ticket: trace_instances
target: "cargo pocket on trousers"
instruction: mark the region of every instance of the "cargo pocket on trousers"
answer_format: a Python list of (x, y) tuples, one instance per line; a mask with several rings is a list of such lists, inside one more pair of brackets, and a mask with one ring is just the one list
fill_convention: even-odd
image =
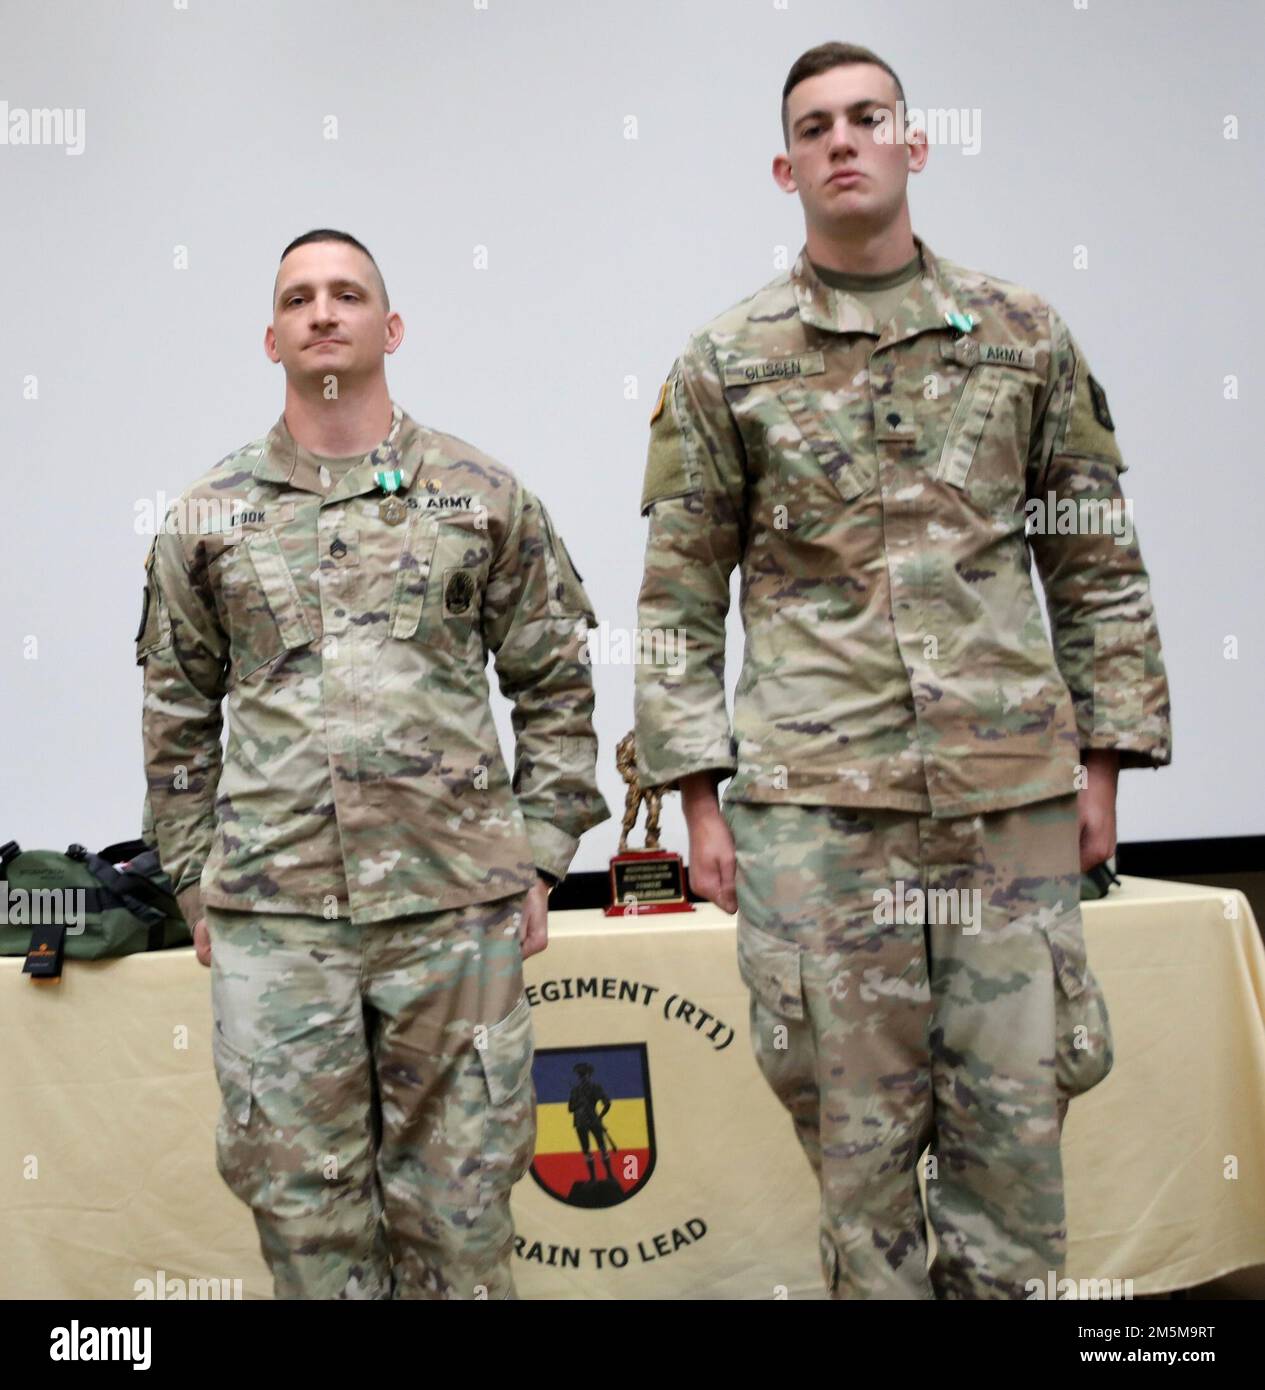
[(297, 1062), (291, 1040), (250, 1056), (232, 1044), (216, 1027), (213, 1031), (213, 1055), (223, 1100), (216, 1134), (217, 1169), (234, 1195), (258, 1212), (279, 1220), (315, 1216), (364, 1181), (372, 1160), (368, 1120), (369, 1075), (366, 1060), (326, 1063), (314, 1068)]
[(795, 943), (782, 940), (754, 926), (740, 913), (737, 923), (738, 956), (740, 975), (767, 1010), (782, 1017), (799, 1020), (803, 1018), (803, 1006), (799, 946)]
[(504, 1019), (488, 1028), (483, 1045), (478, 1051), (487, 1088), (488, 1109), (484, 1128), (481, 1170), (484, 1202), (507, 1198), (513, 1185), (525, 1174), (533, 1156), (536, 1136), (535, 1093), (532, 1077), (533, 1029), (530, 1005), (524, 993)]
[(1060, 1094), (1067, 1100), (1084, 1093), (1102, 1081), (1112, 1068), (1114, 1057), (1109, 1018), (1100, 986), (1088, 963), (1080, 905), (1065, 912), (1044, 928), (1052, 956), (1055, 979), (1055, 1077)]
[(800, 949), (796, 943), (783, 940), (754, 926), (740, 912), (737, 923), (739, 973), (751, 992), (749, 1017), (752, 1053), (768, 1084), (798, 1124), (810, 1122), (815, 1112), (816, 1096), (814, 1055), (809, 1024), (805, 1018)]
[(213, 1060), (221, 1095), (221, 1104), (216, 1133), (217, 1170), (228, 1186), (239, 1199), (254, 1207), (261, 1198), (264, 1184), (261, 1168), (256, 1159), (255, 1144), (251, 1136), (252, 1098), (252, 1059), (225, 1039), (217, 1026), (212, 1029)]

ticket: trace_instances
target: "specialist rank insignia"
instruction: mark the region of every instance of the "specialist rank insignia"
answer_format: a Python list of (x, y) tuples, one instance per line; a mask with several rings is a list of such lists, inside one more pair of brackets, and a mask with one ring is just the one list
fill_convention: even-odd
[(457, 570), (448, 580), (445, 592), (445, 606), (452, 613), (464, 613), (470, 606), (474, 593), (474, 585), (468, 573), (463, 570)]

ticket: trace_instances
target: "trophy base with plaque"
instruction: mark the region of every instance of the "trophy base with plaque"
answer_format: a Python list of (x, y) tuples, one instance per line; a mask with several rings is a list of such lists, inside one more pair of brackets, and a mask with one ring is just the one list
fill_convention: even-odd
[(641, 915), (672, 912), (692, 912), (694, 908), (687, 898), (685, 868), (680, 855), (669, 851), (655, 849), (625, 851), (612, 857), (610, 863), (612, 904), (604, 909), (606, 916)]

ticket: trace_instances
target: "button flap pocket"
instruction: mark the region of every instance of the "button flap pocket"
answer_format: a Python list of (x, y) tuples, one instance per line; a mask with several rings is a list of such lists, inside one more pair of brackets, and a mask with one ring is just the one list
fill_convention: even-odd
[(783, 1017), (794, 1019), (803, 1019), (800, 949), (795, 943), (781, 940), (755, 927), (740, 914), (737, 927), (739, 969), (743, 980), (769, 1010)]
[(976, 367), (969, 372), (946, 435), (936, 473), (937, 479), (959, 489), (965, 487), (967, 477), (1001, 382), (1001, 375), (996, 369)]
[(212, 1050), (215, 1069), (226, 1111), (238, 1125), (245, 1126), (249, 1123), (252, 1099), (253, 1063), (251, 1058), (232, 1045), (223, 1035), (219, 1027), (215, 1025), (212, 1032)]
[(483, 1046), (479, 1051), (493, 1105), (504, 1105), (514, 1098), (530, 1080), (533, 1054), (533, 1032), (530, 1005), (524, 993), (505, 1019), (488, 1028)]
[(391, 638), (408, 639), (414, 637), (418, 628), (426, 598), (438, 535), (437, 516), (433, 513), (417, 510), (410, 513), (398, 565), (388, 628)]
[(249, 538), (241, 548), (248, 554), (260, 587), (276, 622), (285, 648), (296, 648), (310, 644), (314, 639), (299, 594), (275, 532), (266, 532)]
[(830, 412), (821, 406), (818, 393), (810, 390), (793, 379), (777, 390), (777, 398), (799, 431), (812, 454), (846, 501), (853, 501), (869, 491), (877, 481), (877, 460), (871, 452), (864, 449), (854, 449), (834, 421)]

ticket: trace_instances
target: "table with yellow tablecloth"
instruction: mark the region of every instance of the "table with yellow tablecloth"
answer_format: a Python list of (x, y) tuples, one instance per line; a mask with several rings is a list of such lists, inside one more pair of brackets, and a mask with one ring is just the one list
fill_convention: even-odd
[[(550, 948), (525, 966), (536, 1036), (540, 1134), (534, 1172), (515, 1188), (516, 1278), (523, 1297), (819, 1297), (816, 1186), (786, 1117), (754, 1067), (746, 1029), (747, 993), (736, 971), (733, 919), (704, 904), (693, 913), (608, 919), (599, 912), (553, 913)], [(249, 1211), (232, 1197), (214, 1169), (213, 1135), (219, 1100), (210, 1054), (209, 974), (187, 949), (99, 962), (69, 962), (61, 985), (39, 986), (22, 976), (20, 959), (0, 963), (0, 1298), (131, 1298), (147, 1291), (271, 1295)], [(1109, 899), (1084, 906), (1089, 956), (1108, 999), (1116, 1045), (1116, 1065), (1105, 1082), (1072, 1105), (1064, 1136), (1071, 1278), (1132, 1279), (1135, 1295), (1189, 1286), (1265, 1261), (1265, 955), (1247, 900), (1240, 893), (1127, 877)], [(607, 1121), (630, 1194), (608, 1206), (571, 1205), (573, 1177), (584, 1170), (563, 1100), (577, 1061), (588, 1063), (613, 1096)]]

